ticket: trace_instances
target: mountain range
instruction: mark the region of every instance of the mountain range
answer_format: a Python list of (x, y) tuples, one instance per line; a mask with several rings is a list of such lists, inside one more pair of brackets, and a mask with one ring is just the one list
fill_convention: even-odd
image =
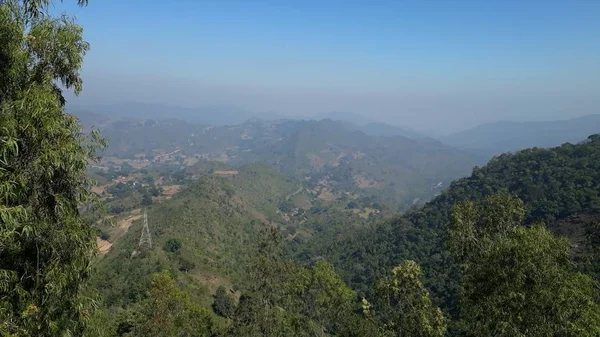
[(499, 154), (505, 152), (512, 152), (531, 147), (551, 147), (560, 145), (566, 142), (577, 143), (585, 139), (590, 135), (600, 132), (600, 115), (595, 114), (566, 120), (521, 122), (503, 121), (483, 124), (473, 128), (446, 136), (440, 138), (443, 143), (459, 148), (473, 150), (488, 154)]

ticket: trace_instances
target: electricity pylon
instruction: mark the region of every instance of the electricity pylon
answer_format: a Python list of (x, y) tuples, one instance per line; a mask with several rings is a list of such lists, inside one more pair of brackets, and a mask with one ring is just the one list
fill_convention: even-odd
[(148, 225), (146, 208), (145, 210), (144, 208), (144, 221), (141, 235), (139, 243), (139, 247), (142, 248), (142, 246), (147, 246), (148, 248), (152, 248), (152, 241), (151, 236)]

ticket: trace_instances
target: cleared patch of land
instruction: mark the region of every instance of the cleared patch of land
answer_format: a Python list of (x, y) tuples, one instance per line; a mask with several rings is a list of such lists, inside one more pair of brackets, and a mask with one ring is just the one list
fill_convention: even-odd
[(357, 214), (360, 217), (366, 219), (368, 218), (370, 214), (379, 214), (380, 211), (376, 209), (367, 207), (363, 209), (353, 209), (353, 213)]
[(171, 199), (175, 193), (176, 194), (181, 188), (181, 185), (162, 185), (163, 192), (158, 197), (154, 197), (153, 200), (159, 202), (160, 202)]
[(103, 197), (112, 197), (112, 195), (110, 193), (106, 192), (106, 189), (112, 184), (107, 184), (105, 185), (92, 186), (91, 188), (91, 191)]
[[(132, 226), (133, 222), (141, 218), (141, 209), (135, 209), (130, 212), (128, 216), (121, 220), (117, 221), (117, 224), (109, 230), (110, 238), (111, 241), (101, 239), (100, 236), (96, 238), (97, 247), (102, 255), (106, 254), (112, 246), (112, 244), (122, 237), (129, 229)], [(105, 218), (108, 219), (115, 217), (113, 216), (109, 216)]]
[(336, 199), (336, 196), (327, 189), (322, 189), (318, 196), (319, 199), (327, 201), (332, 201)]
[(354, 181), (359, 188), (364, 188), (375, 187), (377, 186), (377, 182), (371, 178), (364, 175), (356, 175), (352, 177)]
[[(118, 224), (117, 228), (118, 228), (123, 231), (122, 235), (123, 234), (128, 231), (131, 226), (132, 226), (133, 222), (141, 218), (141, 214), (136, 215), (132, 215), (118, 222)], [(138, 208), (137, 213), (141, 212)]]
[(213, 174), (221, 176), (234, 175), (238, 175), (239, 173), (239, 171), (235, 170), (217, 170), (213, 172)]
[(96, 241), (98, 249), (101, 255), (105, 255), (110, 249), (112, 247), (112, 243), (106, 240), (101, 239), (100, 237), (96, 237)]

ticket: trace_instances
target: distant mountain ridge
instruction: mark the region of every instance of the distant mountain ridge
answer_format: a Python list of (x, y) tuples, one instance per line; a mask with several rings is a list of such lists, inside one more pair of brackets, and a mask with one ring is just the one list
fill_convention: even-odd
[(348, 127), (361, 131), (371, 136), (379, 136), (386, 137), (401, 136), (412, 139), (422, 139), (431, 138), (424, 134), (406, 127), (393, 125), (372, 119), (350, 112), (330, 112), (317, 115), (308, 119), (315, 120), (331, 119), (331, 120), (347, 122)]
[(242, 123), (247, 120), (252, 118), (273, 119), (278, 119), (283, 117), (274, 112), (255, 113), (235, 106), (223, 105), (208, 105), (193, 107), (184, 107), (175, 105), (135, 102), (123, 102), (97, 106), (80, 105), (74, 104), (67, 107), (68, 111), (78, 116), (102, 115), (111, 118), (163, 119), (168, 118), (177, 118), (192, 123), (208, 125), (233, 125)]
[(442, 142), (451, 146), (465, 149), (484, 150), (491, 154), (498, 154), (504, 152), (512, 152), (522, 149), (533, 147), (554, 147), (566, 142), (577, 143), (584, 140), (590, 135), (600, 132), (600, 114), (594, 114), (567, 120), (533, 122), (519, 122), (503, 121), (483, 124), (473, 128), (440, 138)]
[(415, 204), (424, 202), (440, 191), (439, 187), (459, 177), (469, 174), (473, 166), (484, 163), (482, 158), (455, 149), (433, 140), (416, 140), (401, 136), (378, 137), (367, 134), (349, 122), (327, 119), (319, 121), (309, 120), (263, 120), (254, 118), (237, 125), (219, 126), (210, 126), (187, 123), (180, 120), (123, 119), (104, 122), (99, 128), (110, 144), (103, 156), (111, 158), (153, 158), (160, 154), (173, 154), (171, 161), (181, 165), (199, 160), (221, 161), (236, 166), (254, 162), (265, 162), (291, 177), (305, 180), (318, 191), (323, 199), (348, 198), (350, 193), (363, 197), (373, 197), (392, 209), (404, 210)]
[(378, 121), (350, 112), (332, 112), (320, 114), (313, 117), (286, 117), (272, 111), (260, 112), (252, 112), (235, 106), (221, 105), (209, 105), (193, 107), (185, 107), (174, 105), (134, 102), (123, 102), (99, 106), (71, 104), (67, 107), (69, 111), (80, 118), (85, 125), (99, 126), (112, 119), (149, 119), (160, 120), (173, 118), (196, 124), (220, 126), (237, 125), (253, 119), (270, 120), (320, 120), (329, 119), (344, 122), (348, 128), (359, 130), (369, 135), (390, 137), (395, 136), (402, 136), (413, 139), (429, 138), (423, 134), (405, 127), (396, 126)]

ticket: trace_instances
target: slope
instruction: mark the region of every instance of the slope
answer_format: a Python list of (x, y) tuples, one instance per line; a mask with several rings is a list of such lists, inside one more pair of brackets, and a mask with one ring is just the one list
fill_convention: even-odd
[(480, 201), (487, 196), (500, 191), (507, 191), (518, 196), (525, 202), (528, 213), (527, 222), (544, 221), (549, 227), (557, 232), (570, 235), (576, 246), (586, 247), (586, 233), (592, 231), (600, 213), (600, 136), (590, 136), (587, 143), (574, 145), (568, 143), (553, 149), (529, 149), (513, 154), (505, 154), (494, 159), (482, 168), (475, 168), (471, 176), (453, 182), (447, 190), (420, 209), (411, 211), (404, 216), (372, 228), (362, 228), (339, 235), (324, 235), (308, 243), (298, 257), (312, 259), (321, 256), (335, 263), (348, 283), (356, 289), (367, 291), (372, 282), (386, 270), (406, 259), (414, 259), (423, 266), (428, 286), (437, 297), (437, 301), (449, 310), (456, 308), (456, 296), (458, 275), (456, 266), (443, 247), (445, 226), (448, 222), (453, 205), (459, 201), (466, 200)]
[(252, 165), (240, 168), (238, 175), (222, 177), (207, 174), (185, 188), (171, 199), (147, 208), (148, 220), (154, 247), (149, 250), (140, 250), (137, 246), (142, 227), (142, 219), (137, 220), (119, 240), (113, 243), (111, 250), (96, 263), (92, 284), (104, 294), (107, 307), (129, 305), (140, 299), (152, 273), (164, 269), (172, 272), (183, 287), (205, 304), (210, 303), (210, 292), (215, 290), (217, 286), (223, 284), (231, 288), (232, 284), (242, 284), (247, 253), (246, 248), (253, 239), (258, 229), (271, 222), (284, 222), (277, 213), (277, 205), (289, 194), (298, 188), (299, 184), (283, 177), (264, 165)]
[(102, 131), (111, 143), (105, 154), (110, 159), (117, 156), (121, 160), (132, 160), (138, 166), (160, 163), (169, 163), (179, 166), (191, 165), (200, 160), (222, 161), (233, 167), (254, 162), (263, 162), (296, 179), (305, 180), (326, 199), (339, 199), (350, 193), (374, 199), (390, 208), (403, 211), (415, 204), (428, 200), (452, 180), (468, 174), (474, 165), (484, 163), (481, 158), (428, 139), (414, 140), (400, 136), (380, 137), (369, 136), (344, 122), (330, 120), (312, 121), (294, 121), (290, 120), (268, 121), (253, 119), (238, 125), (226, 126), (199, 126), (175, 120), (121, 120), (103, 125)]
[[(415, 200), (426, 200), (439, 191), (436, 187), (447, 183), (456, 178), (467, 174), (473, 166), (481, 162), (481, 158), (453, 149), (438, 142), (427, 140), (412, 140), (401, 136), (389, 137), (373, 137), (361, 132), (347, 127), (345, 123), (330, 120), (314, 121), (287, 121), (271, 122), (252, 120), (238, 126), (241, 140), (238, 140), (225, 151), (219, 150), (208, 155), (217, 158), (227, 156), (232, 164), (256, 161), (266, 162), (290, 176), (306, 180), (314, 187), (320, 186), (328, 190), (334, 198), (339, 198), (346, 193), (355, 193), (368, 197), (376, 197), (389, 206), (394, 206), (398, 209), (405, 209), (411, 206)], [(225, 137), (221, 130), (212, 129), (208, 138)], [(193, 153), (194, 149), (188, 148), (188, 153)], [(196, 143), (206, 144), (207, 140)]]

